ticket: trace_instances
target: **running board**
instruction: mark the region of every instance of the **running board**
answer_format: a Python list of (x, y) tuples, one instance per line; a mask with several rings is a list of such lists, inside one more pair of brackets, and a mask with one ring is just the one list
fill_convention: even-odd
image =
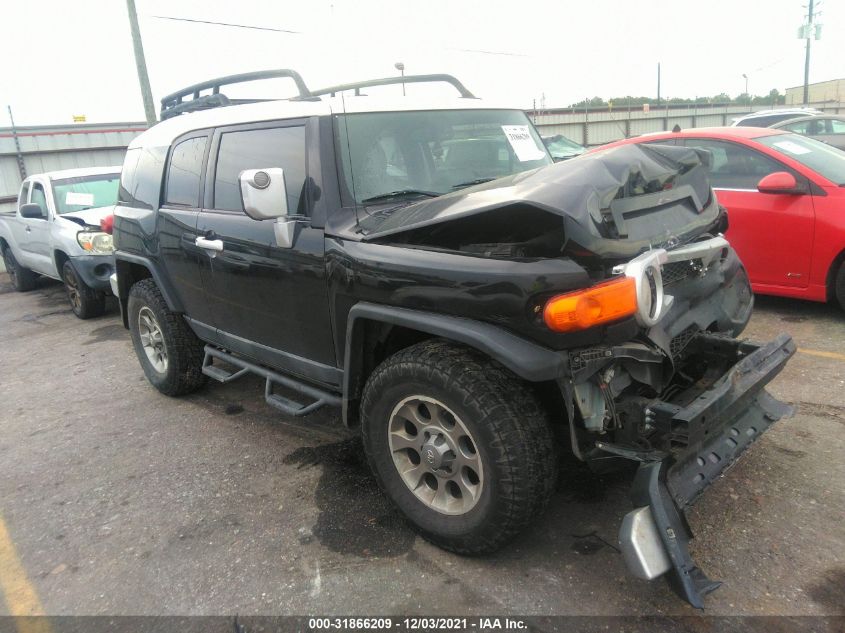
[[(290, 416), (299, 417), (307, 415), (327, 405), (340, 407), (342, 402), (340, 397), (295, 379), (250, 362), (207, 344), (204, 349), (205, 355), (202, 368), (202, 373), (221, 383), (228, 383), (248, 373), (252, 373), (265, 378), (265, 400), (267, 404)], [(312, 399), (310, 403), (304, 404), (274, 393), (274, 385), (285, 387)], [(214, 358), (236, 367), (237, 371), (231, 372), (213, 364)]]

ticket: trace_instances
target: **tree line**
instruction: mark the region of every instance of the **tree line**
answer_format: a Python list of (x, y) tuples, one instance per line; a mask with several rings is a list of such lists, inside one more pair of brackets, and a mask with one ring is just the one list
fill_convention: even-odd
[(727, 92), (708, 97), (682, 98), (674, 97), (657, 99), (653, 97), (639, 96), (632, 96), (616, 97), (606, 100), (598, 96), (572, 104), (567, 107), (575, 109), (594, 108), (605, 106), (616, 108), (625, 109), (631, 106), (641, 106), (648, 103), (652, 106), (696, 104), (723, 104), (746, 105), (781, 105), (785, 103), (785, 95), (779, 93), (778, 89), (773, 89), (766, 95), (750, 95), (744, 92), (732, 98)]

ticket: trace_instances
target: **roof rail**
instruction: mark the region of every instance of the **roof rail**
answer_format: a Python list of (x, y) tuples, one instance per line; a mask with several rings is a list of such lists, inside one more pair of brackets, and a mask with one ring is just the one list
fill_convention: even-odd
[(425, 75), (413, 75), (384, 78), (338, 85), (310, 92), (310, 96), (317, 96), (329, 94), (333, 96), (338, 92), (349, 90), (355, 90), (355, 95), (360, 95), (360, 89), (369, 87), (413, 83), (434, 83), (441, 82), (450, 84), (455, 87), (463, 98), (475, 99), (476, 98), (458, 79), (451, 75), (447, 74), (429, 74)]
[[(226, 76), (195, 84), (168, 95), (161, 99), (161, 119), (164, 120), (183, 113), (231, 105), (268, 101), (268, 99), (230, 99), (224, 94), (220, 93), (220, 87), (227, 85), (274, 78), (289, 78), (293, 80), (298, 90), (298, 98), (303, 100), (313, 98), (313, 94), (309, 91), (302, 78), (296, 71), (288, 69), (271, 70), (251, 72)], [(212, 94), (200, 95), (201, 91), (210, 89)], [(189, 96), (193, 97), (185, 102), (183, 98)]]

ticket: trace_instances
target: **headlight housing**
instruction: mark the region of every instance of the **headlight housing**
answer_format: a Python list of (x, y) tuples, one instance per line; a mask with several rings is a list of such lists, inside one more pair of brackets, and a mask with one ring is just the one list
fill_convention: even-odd
[(114, 248), (112, 235), (104, 232), (96, 231), (80, 231), (77, 235), (77, 240), (82, 249), (91, 254), (113, 254)]

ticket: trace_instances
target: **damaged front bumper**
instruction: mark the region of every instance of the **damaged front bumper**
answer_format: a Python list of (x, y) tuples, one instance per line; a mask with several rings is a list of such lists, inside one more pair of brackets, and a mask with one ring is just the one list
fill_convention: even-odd
[[(693, 503), (711, 483), (731, 467), (748, 446), (780, 418), (791, 415), (792, 409), (771, 396), (764, 388), (781, 370), (796, 350), (794, 342), (785, 333), (762, 347), (724, 337), (702, 334), (694, 343), (709, 354), (738, 359), (726, 373), (692, 401), (680, 403), (657, 401), (651, 402), (645, 413), (651, 425), (668, 437), (671, 450), (665, 451), (631, 452), (624, 456), (641, 462), (632, 490), (632, 501), (636, 509), (626, 515), (620, 530), (619, 539), (626, 562), (634, 575), (649, 580), (668, 573), (668, 580), (675, 590), (694, 607), (703, 609), (703, 597), (721, 584), (707, 578), (691, 559), (688, 548), (692, 534), (684, 515), (685, 509)], [(621, 455), (614, 447), (598, 442), (597, 448)]]

